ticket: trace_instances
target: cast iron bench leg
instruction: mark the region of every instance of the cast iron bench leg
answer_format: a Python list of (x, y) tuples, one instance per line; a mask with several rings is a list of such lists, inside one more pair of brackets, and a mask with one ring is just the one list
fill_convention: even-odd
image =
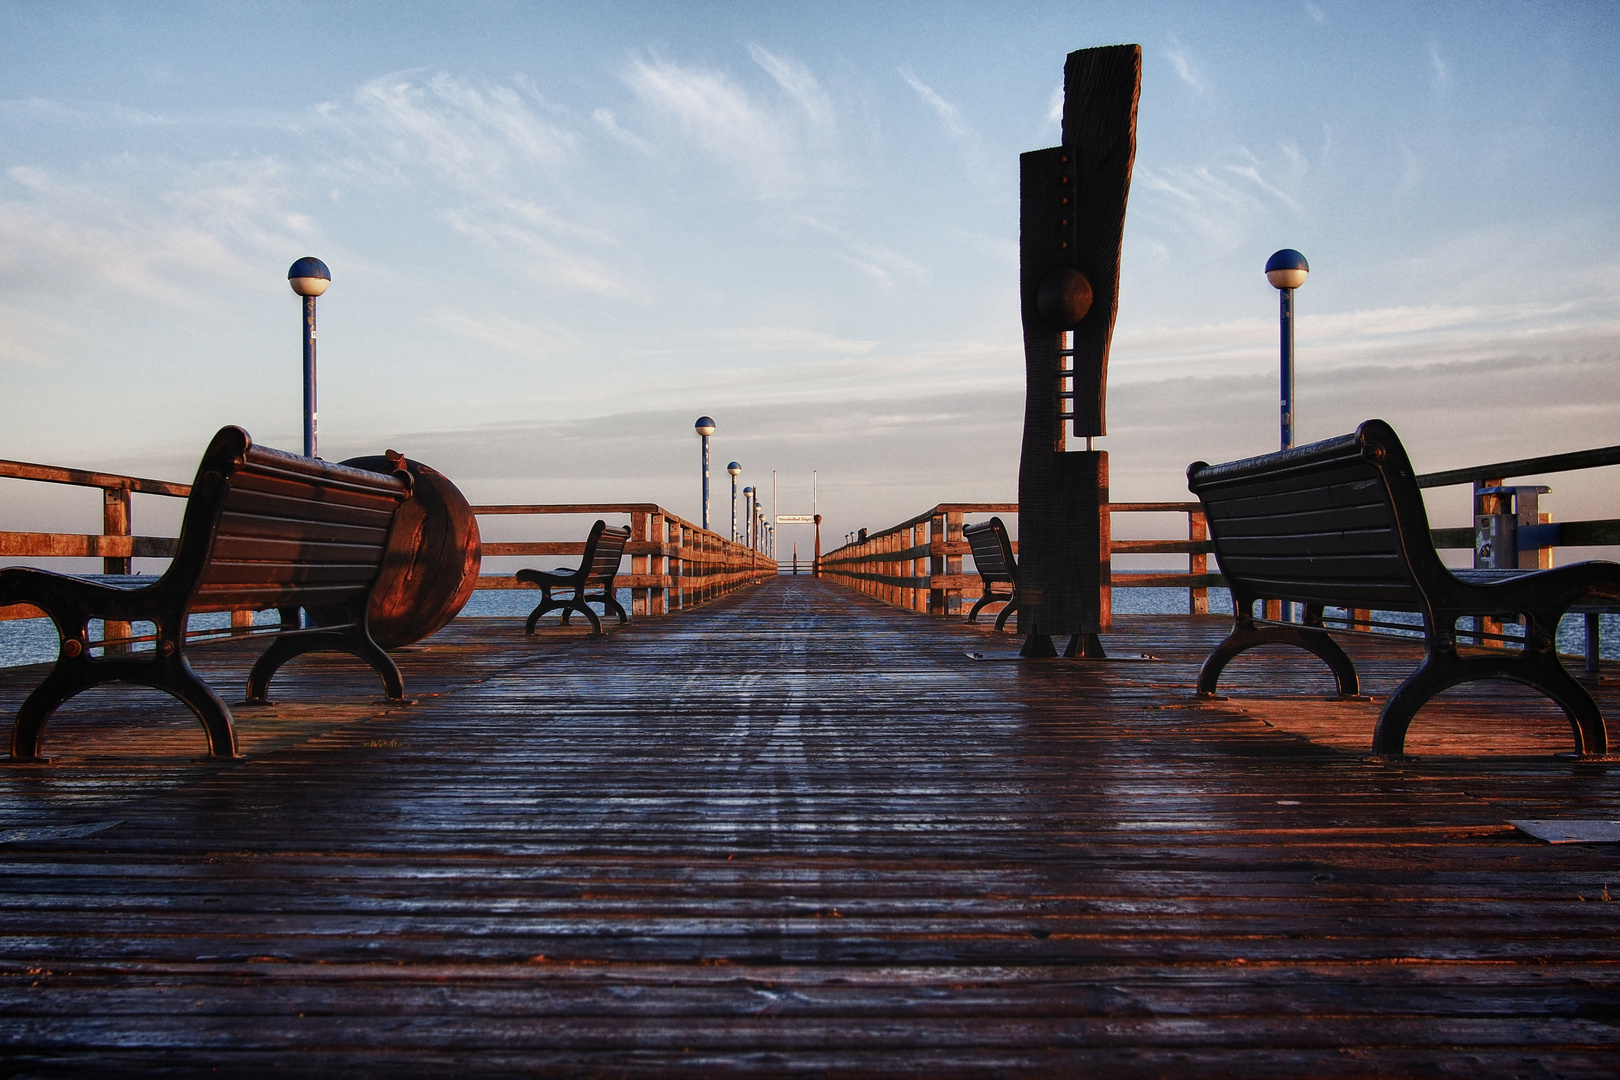
[(1303, 626), (1258, 626), (1250, 619), (1238, 618), (1232, 632), (1207, 658), (1198, 677), (1197, 694), (1201, 697), (1215, 697), (1219, 676), (1230, 661), (1243, 652), (1262, 645), (1273, 644), (1293, 645), (1307, 650), (1320, 658), (1329, 666), (1335, 678), (1338, 695), (1342, 697), (1357, 697), (1360, 693), (1358, 676), (1352, 661), (1326, 630)]
[(248, 680), (247, 701), (254, 704), (268, 704), (268, 684), (280, 667), (297, 656), (316, 651), (339, 651), (348, 653), (365, 662), (377, 672), (384, 684), (386, 698), (391, 702), (404, 701), (403, 681), (397, 666), (384, 650), (363, 633), (334, 631), (329, 633), (316, 632), (278, 637), (255, 663)]
[(194, 672), (185, 656), (158, 659), (92, 660), (88, 658), (63, 659), (23, 703), (13, 727), (11, 754), (14, 761), (45, 761), (39, 754), (39, 744), (50, 716), (67, 700), (87, 689), (115, 681), (143, 685), (165, 692), (186, 706), (204, 726), (211, 758), (232, 759), (239, 757), (232, 716), (224, 701)]
[(1537, 627), (1557, 624), (1557, 617), (1544, 614), (1539, 618), (1532, 616), (1527, 628), (1528, 643), (1522, 652), (1499, 656), (1488, 655), (1462, 659), (1450, 638), (1444, 647), (1431, 645), (1421, 666), (1393, 693), (1382, 711), (1373, 737), (1374, 754), (1394, 759), (1404, 755), (1404, 739), (1417, 712), (1436, 695), (1456, 685), (1480, 679), (1499, 678), (1512, 680), (1540, 691), (1560, 707), (1570, 721), (1578, 754), (1599, 756), (1606, 753), (1606, 728), (1599, 708), (1589, 692), (1567, 672), (1559, 660), (1551, 636)]

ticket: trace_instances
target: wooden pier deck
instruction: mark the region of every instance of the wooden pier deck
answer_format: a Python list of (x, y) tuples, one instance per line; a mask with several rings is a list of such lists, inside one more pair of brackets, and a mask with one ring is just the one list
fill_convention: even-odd
[[(0, 768), (0, 1075), (692, 1075), (1613, 1076), (1620, 1061), (1620, 845), (1544, 845), (1506, 824), (1516, 818), (1620, 819), (1614, 764), (1561, 759), (1569, 730), (1553, 708), (1511, 687), (1473, 685), (1420, 716), (1402, 763), (1365, 761), (1376, 704), (1325, 702), (1331, 680), (1314, 659), (1262, 651), (1229, 669), (1230, 701), (1200, 704), (1189, 696), (1200, 659), (1226, 628), (1221, 618), (1120, 617), (1107, 646), (1144, 662), (1015, 662), (1015, 638), (902, 612), (808, 577), (786, 578), (592, 641), (565, 629), (523, 639), (520, 620), (464, 620), (399, 656), (414, 706), (387, 710), (369, 671), (344, 659), (295, 660), (273, 686), (280, 705), (238, 715), (244, 762), (202, 765), (202, 729), (165, 697), (126, 688), (95, 690), (65, 708), (46, 736), (55, 764)], [(1416, 662), (1408, 645), (1361, 641), (1350, 646), (1376, 699)], [(239, 686), (252, 654), (236, 643), (197, 654), (216, 686)], [(12, 713), (37, 670), (0, 672), (0, 708)], [(1620, 716), (1620, 692), (1598, 687), (1606, 713)]]

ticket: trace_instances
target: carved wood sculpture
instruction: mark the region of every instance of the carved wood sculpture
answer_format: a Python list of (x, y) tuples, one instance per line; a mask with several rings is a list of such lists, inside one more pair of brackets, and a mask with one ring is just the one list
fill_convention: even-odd
[[(1051, 635), (1069, 635), (1068, 657), (1101, 657), (1098, 633), (1112, 623), (1105, 585), (1109, 576), (1108, 453), (1090, 449), (1091, 437), (1105, 435), (1106, 361), (1117, 308), (1123, 226), (1134, 153), (1142, 52), (1136, 44), (1077, 50), (1066, 59), (1062, 146), (1021, 154), (1021, 301), (1026, 363), (1026, 408), (1019, 483), (1020, 601), (1017, 630), (1026, 637), (1024, 656), (1056, 656)], [(1083, 451), (1068, 451), (1066, 423), (1087, 443)], [(1073, 331), (1072, 348), (1064, 348), (1064, 336)]]

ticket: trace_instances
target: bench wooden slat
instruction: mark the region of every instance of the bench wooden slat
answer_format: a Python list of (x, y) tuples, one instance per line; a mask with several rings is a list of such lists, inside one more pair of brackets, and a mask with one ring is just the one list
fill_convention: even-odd
[(280, 471), (266, 472), (248, 467), (232, 476), (232, 498), (252, 492), (298, 500), (306, 500), (334, 506), (351, 506), (385, 510), (391, 502), (392, 485), (359, 487), (346, 476), (336, 481), (322, 473), (316, 473), (293, 476)]
[(228, 512), (221, 515), (215, 540), (278, 540), (296, 542), (311, 537), (318, 542), (352, 544), (375, 550), (386, 546), (389, 528), (333, 522), (312, 522)]
[(379, 548), (386, 548), (385, 544), (359, 543), (319, 540), (302, 540), (286, 537), (264, 537), (222, 536), (215, 542), (214, 555), (216, 560), (233, 562), (272, 561), (284, 561), (302, 556), (315, 563), (346, 562), (373, 562)]
[(227, 513), (278, 519), (291, 523), (344, 524), (387, 531), (392, 521), (392, 513), (386, 504), (359, 505), (323, 502), (315, 499), (298, 498), (267, 492), (233, 492), (225, 507)]

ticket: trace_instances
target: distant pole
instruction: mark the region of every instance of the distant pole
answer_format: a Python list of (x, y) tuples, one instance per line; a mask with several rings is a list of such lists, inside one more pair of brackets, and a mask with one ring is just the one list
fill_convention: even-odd
[(304, 423), (303, 452), (305, 457), (315, 457), (317, 452), (317, 399), (316, 336), (316, 299), (327, 290), (331, 279), (328, 267), (319, 259), (307, 256), (296, 261), (288, 271), (289, 284), (295, 293), (303, 297), (303, 391)]
[(777, 470), (772, 469), (772, 499), (771, 528), (770, 535), (772, 539), (772, 545), (769, 553), (771, 557), (775, 558), (774, 539), (775, 531), (778, 519), (778, 499)]
[(737, 497), (738, 493), (737, 478), (742, 470), (740, 463), (733, 461), (727, 465), (727, 470), (731, 477), (731, 542), (736, 543), (738, 539), (737, 514)]
[(709, 437), (715, 433), (715, 421), (707, 416), (700, 416), (695, 423), (695, 430), (701, 439), (702, 449), (702, 527), (706, 530), (710, 530), (710, 454)]
[(753, 515), (753, 500), (755, 493), (755, 488), (750, 485), (743, 488), (745, 520), (743, 530), (742, 542), (751, 549), (753, 548), (751, 526)]
[(1293, 249), (1283, 249), (1274, 253), (1267, 262), (1265, 272), (1269, 282), (1280, 292), (1280, 410), (1281, 450), (1291, 449), (1294, 444), (1294, 327), (1293, 298), (1294, 290), (1304, 282), (1309, 271), (1308, 263), (1301, 253)]

